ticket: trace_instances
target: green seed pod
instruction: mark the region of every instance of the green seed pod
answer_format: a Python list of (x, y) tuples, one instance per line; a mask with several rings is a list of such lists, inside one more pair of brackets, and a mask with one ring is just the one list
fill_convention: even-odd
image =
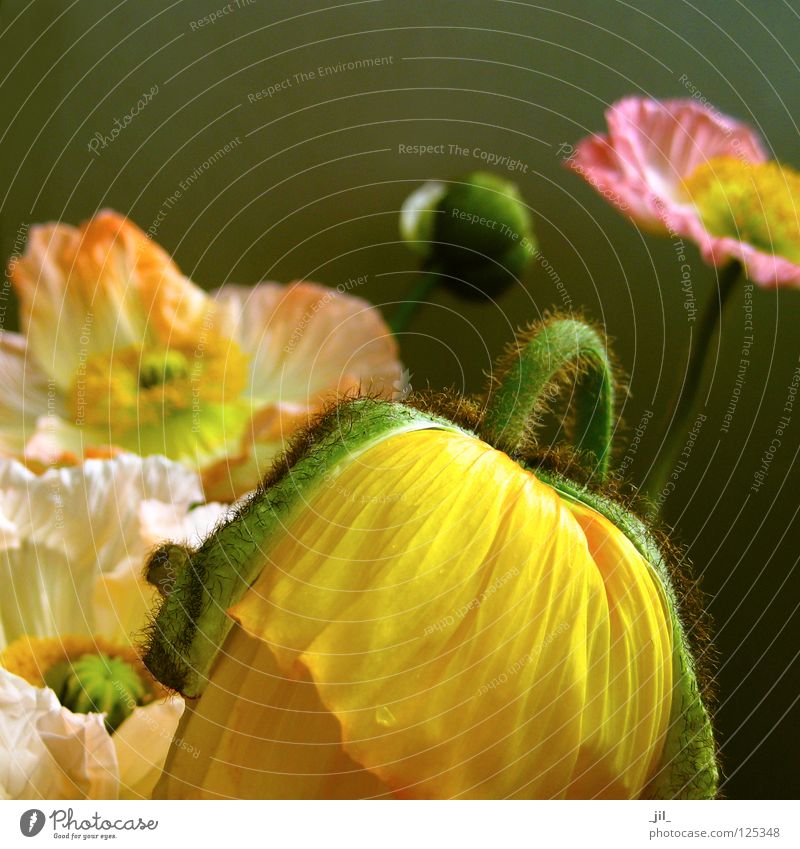
[(105, 713), (105, 723), (110, 733), (114, 732), (136, 707), (145, 703), (148, 691), (135, 669), (123, 660), (103, 654), (87, 654), (74, 661), (67, 661), (56, 665), (45, 674), (45, 684), (57, 694), (60, 703), (75, 713)]

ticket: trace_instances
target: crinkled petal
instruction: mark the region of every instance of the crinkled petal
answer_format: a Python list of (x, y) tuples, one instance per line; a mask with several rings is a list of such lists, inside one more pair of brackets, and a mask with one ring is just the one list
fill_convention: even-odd
[[(93, 619), (96, 632), (122, 643), (138, 644), (159, 598), (157, 590), (144, 579), (141, 553), (123, 560), (113, 571), (99, 575), (96, 580), (93, 597)], [(153, 499), (145, 499), (139, 505), (141, 541), (146, 551), (166, 541), (189, 545), (199, 545), (213, 530), (216, 525), (230, 510), (230, 505), (212, 503), (197, 506), (187, 511), (186, 501), (167, 503)]]
[(112, 572), (98, 575), (94, 582), (90, 607), (87, 617), (95, 632), (115, 641), (119, 645), (137, 645), (159, 599), (157, 591), (144, 578), (142, 572), (143, 567), (141, 555), (124, 559)]
[(217, 291), (216, 298), (221, 307), (232, 317), (234, 338), (245, 353), (251, 356), (250, 396), (264, 403), (312, 406), (356, 385), (360, 385), (364, 391), (391, 397), (394, 385), (401, 375), (396, 342), (377, 309), (363, 299), (309, 282), (299, 282), (287, 286), (271, 283), (261, 283), (252, 288), (228, 285)]
[(187, 511), (185, 503), (176, 502), (166, 503), (153, 499), (143, 500), (140, 506), (141, 534), (146, 545), (152, 547), (166, 540), (193, 546), (199, 545), (214, 529), (219, 522), (231, 511), (230, 504), (212, 503), (200, 504)]
[(14, 263), (11, 277), (20, 298), (22, 325), (32, 352), (42, 369), (54, 378), (62, 392), (69, 388), (80, 364), (92, 355), (154, 339), (179, 344), (195, 342), (203, 326), (214, 322), (214, 302), (179, 271), (167, 254), (126, 217), (105, 209), (77, 228), (56, 222), (31, 228), (25, 254)]
[(726, 236), (715, 236), (709, 233), (698, 214), (671, 215), (668, 219), (673, 230), (694, 240), (698, 245), (704, 260), (714, 266), (721, 267), (733, 260), (740, 262), (744, 267), (748, 278), (762, 287), (773, 288), (786, 285), (793, 286), (800, 286), (800, 266), (781, 256), (765, 252), (735, 238)]
[(303, 407), (297, 404), (274, 404), (264, 406), (256, 411), (243, 435), (240, 450), (204, 469), (202, 474), (204, 490), (208, 498), (231, 502), (253, 490), (271, 467), (275, 458), (286, 445), (291, 436), (300, 428), (309, 424), (317, 414), (318, 408)]
[(119, 778), (117, 758), (112, 739), (106, 731), (102, 716), (98, 714), (74, 714), (60, 705), (51, 689), (33, 687), (21, 678), (0, 668), (0, 797), (10, 799), (113, 799), (117, 797)]
[(203, 470), (204, 488), (209, 498), (231, 501), (254, 489), (293, 433), (313, 419), (325, 403), (342, 396), (361, 392), (393, 399), (405, 391), (405, 375), (399, 362), (396, 341), (377, 310), (364, 300), (313, 283), (301, 282), (286, 286), (266, 282), (251, 288), (229, 285), (217, 291), (216, 298), (238, 344), (251, 357), (250, 380), (247, 393), (250, 399), (251, 422), (245, 429), (238, 449)]
[(45, 374), (30, 357), (24, 336), (9, 332), (1, 332), (0, 337), (0, 453), (22, 456), (26, 442), (34, 433), (38, 418), (50, 414), (59, 414), (63, 412), (63, 402), (61, 396), (51, 390)]
[[(0, 638), (7, 643), (21, 635), (48, 636), (63, 633), (94, 633), (92, 599), (97, 605), (96, 584), (99, 577), (132, 560), (141, 564), (152, 542), (142, 536), (140, 506), (148, 498), (183, 506), (184, 510), (203, 497), (197, 474), (162, 457), (141, 458), (128, 454), (111, 460), (87, 460), (82, 466), (49, 470), (37, 476), (12, 459), (0, 460), (0, 502), (6, 522), (13, 526), (17, 544), (0, 553), (0, 579), (4, 588), (0, 596)], [(109, 611), (109, 618), (126, 618)]]
[(31, 467), (43, 471), (53, 466), (78, 464), (85, 459), (111, 459), (122, 453), (121, 449), (108, 444), (108, 436), (100, 428), (74, 425), (67, 419), (53, 415), (45, 415), (38, 419), (33, 433), (25, 446), (24, 454), (26, 463)]
[(679, 99), (659, 101), (647, 98), (630, 97), (616, 102), (605, 112), (609, 134), (592, 136), (582, 141), (566, 164), (581, 175), (608, 200), (643, 226), (661, 232), (667, 231), (666, 217), (686, 211), (688, 205), (682, 187), (682, 180), (700, 165), (715, 157), (734, 156), (751, 163), (766, 161), (767, 155), (757, 135), (746, 125), (692, 100)]
[(342, 749), (340, 724), (320, 699), (316, 686), (304, 670), (290, 677), (280, 670), (269, 645), (235, 627), (214, 677), (199, 703), (189, 700), (163, 773), (153, 798), (317, 799), (391, 797), (391, 790), (372, 773), (355, 762)]

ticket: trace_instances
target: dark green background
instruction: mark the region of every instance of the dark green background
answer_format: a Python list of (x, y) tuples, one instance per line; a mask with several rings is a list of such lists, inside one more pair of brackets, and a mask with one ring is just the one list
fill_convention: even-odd
[[(398, 144), (454, 144), (518, 158), (529, 168), (515, 177), (534, 213), (543, 254), (562, 281), (574, 306), (604, 324), (631, 382), (619, 442), (622, 454), (645, 409), (656, 412), (630, 468), (634, 482), (641, 482), (658, 448), (685, 365), (690, 336), (673, 243), (641, 234), (560, 164), (559, 146), (603, 127), (603, 108), (622, 95), (690, 96), (682, 76), (719, 108), (755, 124), (776, 156), (800, 168), (797, 2), (549, 0), (543, 3), (429, 0), (326, 3), (255, 1), (196, 31), (190, 24), (224, 2), (0, 2), (2, 71), (2, 253), (9, 257), (22, 224), (54, 219), (77, 223), (105, 205), (124, 212), (146, 229), (181, 182), (220, 147), (237, 136), (243, 142), (204, 173), (174, 204), (155, 236), (201, 285), (309, 278), (334, 285), (364, 274), (370, 281), (356, 291), (388, 310), (414, 281), (414, 260), (397, 240), (397, 211), (408, 190), (428, 177), (453, 177), (482, 164), (472, 157), (400, 155)], [(698, 409), (708, 416), (690, 461), (666, 507), (709, 595), (719, 657), (719, 735), (726, 777), (723, 791), (730, 797), (796, 797), (798, 793), (798, 596), (797, 542), (799, 405), (759, 493), (748, 490), (771, 441), (800, 352), (800, 291), (754, 291), (754, 356), (729, 434), (720, 433), (721, 419), (735, 384), (743, 332), (742, 289), (728, 307), (719, 349), (710, 350), (707, 383)], [(512, 329), (562, 301), (551, 276), (536, 266), (526, 282), (491, 305), (466, 304), (442, 292), (400, 342), (415, 385), (477, 390)], [(324, 64), (390, 55), (392, 63), (311, 80), (251, 104), (246, 95)], [(86, 146), (95, 132), (106, 134), (155, 83), (160, 91), (114, 143), (95, 157)], [(711, 294), (715, 275), (689, 247), (694, 297), (701, 303)]]

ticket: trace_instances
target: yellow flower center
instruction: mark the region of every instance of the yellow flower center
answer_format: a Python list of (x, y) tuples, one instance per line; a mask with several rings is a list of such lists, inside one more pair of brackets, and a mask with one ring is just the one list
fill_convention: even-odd
[(730, 237), (749, 244), (764, 252), (785, 257), (791, 261), (800, 263), (800, 173), (786, 166), (773, 161), (760, 164), (747, 163), (733, 157), (715, 157), (697, 168), (683, 183), (686, 191), (698, 210), (704, 225), (713, 236)]
[(182, 351), (158, 350), (146, 353), (142, 355), (139, 371), (139, 386), (143, 389), (147, 389), (181, 380), (186, 380), (189, 376), (189, 361)]
[(105, 713), (108, 732), (113, 733), (121, 723), (138, 706), (148, 703), (166, 693), (146, 670), (136, 652), (129, 647), (121, 647), (100, 637), (65, 635), (51, 638), (35, 638), (24, 636), (9, 644), (0, 655), (0, 666), (36, 687), (49, 687), (55, 691), (61, 703), (75, 713)]
[(238, 440), (244, 425), (244, 405), (241, 398), (247, 380), (247, 358), (233, 340), (213, 336), (190, 348), (134, 346), (90, 356), (77, 369), (69, 395), (71, 412), (77, 425), (102, 429), (110, 444), (142, 454), (162, 453), (175, 459), (218, 453), (225, 445)]

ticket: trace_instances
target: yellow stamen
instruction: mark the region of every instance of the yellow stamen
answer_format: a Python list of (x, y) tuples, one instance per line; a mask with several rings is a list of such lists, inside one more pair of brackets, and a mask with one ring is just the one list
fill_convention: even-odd
[(45, 677), (48, 672), (59, 664), (79, 659), (83, 656), (102, 654), (123, 660), (134, 668), (141, 679), (146, 682), (155, 696), (165, 696), (166, 692), (163, 687), (154, 680), (144, 666), (135, 650), (130, 647), (117, 645), (99, 636), (63, 635), (58, 637), (46, 638), (21, 637), (10, 644), (0, 653), (0, 666), (37, 687), (45, 687)]
[[(152, 428), (154, 433), (169, 437), (171, 427), (183, 433), (203, 431), (204, 442), (226, 442), (232, 438), (231, 432), (215, 434), (222, 408), (235, 408), (245, 388), (247, 377), (247, 358), (233, 340), (210, 335), (192, 348), (132, 346), (87, 358), (74, 376), (69, 398), (75, 423), (99, 428), (108, 433), (109, 443), (142, 453), (151, 453), (145, 429)], [(152, 449), (173, 456), (169, 448), (159, 443)], [(227, 417), (228, 429), (236, 423), (237, 417), (231, 414)], [(167, 438), (167, 446), (176, 442)]]
[(697, 168), (684, 182), (685, 190), (698, 209), (704, 225), (712, 235), (737, 239), (767, 253), (785, 257), (791, 261), (800, 263), (800, 173), (775, 161), (758, 164), (747, 163), (733, 157), (716, 157)]

